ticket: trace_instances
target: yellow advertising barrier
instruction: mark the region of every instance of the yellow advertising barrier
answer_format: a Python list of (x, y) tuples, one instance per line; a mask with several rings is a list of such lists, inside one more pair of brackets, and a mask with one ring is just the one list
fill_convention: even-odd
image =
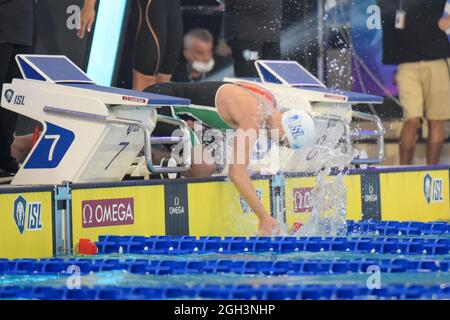
[(381, 204), (382, 220), (413, 221), (427, 222), (440, 220), (445, 221), (450, 221), (450, 203), (449, 170), (421, 170), (423, 171), (392, 172), (380, 173)]
[[(345, 176), (345, 184), (347, 188), (347, 220), (363, 220), (368, 219), (379, 220), (412, 221), (428, 222), (433, 221), (450, 221), (450, 198), (449, 169), (421, 168), (404, 168), (400, 167), (362, 171)], [(295, 222), (307, 222), (311, 215), (311, 193), (316, 183), (316, 177), (286, 178), (286, 219), (288, 226), (292, 226)]]
[[(222, 178), (206, 179), (178, 179), (166, 181), (134, 181), (130, 182), (72, 185), (67, 191), (70, 216), (68, 228), (72, 236), (70, 240), (74, 249), (81, 237), (96, 241), (100, 235), (135, 235), (139, 236), (160, 235), (227, 236), (251, 236), (257, 233), (257, 218), (231, 183)], [(347, 220), (359, 220), (436, 221), (450, 221), (450, 194), (449, 167), (432, 168), (390, 168), (355, 171), (343, 178), (347, 190)], [(15, 187), (0, 189), (0, 258), (40, 258), (54, 256), (56, 243), (60, 244), (65, 225), (61, 224), (62, 211), (55, 211), (54, 186), (41, 188)], [(282, 179), (266, 177), (253, 180), (259, 197), (269, 213), (274, 205), (283, 212), (289, 229), (297, 222), (306, 223), (311, 216), (311, 193), (316, 184), (316, 177), (296, 175)], [(285, 210), (280, 209), (271, 188), (284, 195)]]
[[(190, 235), (199, 236), (205, 235), (224, 236), (243, 236), (256, 235), (258, 230), (257, 217), (243, 200), (231, 182), (217, 181), (219, 182), (197, 183), (188, 184), (189, 210), (189, 231)], [(255, 180), (253, 182), (257, 190), (258, 195), (267, 211), (270, 212), (271, 205), (270, 180)]]
[(78, 243), (79, 239), (86, 238), (96, 242), (99, 235), (165, 235), (164, 200), (164, 186), (160, 185), (140, 185), (134, 186), (88, 187), (82, 187), (74, 186), (72, 193), (72, 236), (74, 244)]
[(29, 188), (16, 188), (8, 190), (8, 193), (2, 193), (5, 191), (0, 191), (0, 258), (35, 258), (50, 257), (54, 255), (54, 240), (53, 205), (52, 188), (41, 189), (37, 191), (33, 191)]
[[(257, 218), (230, 182), (226, 182), (221, 177), (215, 181), (189, 180), (191, 179), (166, 181), (162, 184), (148, 183), (127, 186), (118, 184), (103, 187), (75, 185), (72, 190), (72, 233), (74, 246), (82, 238), (95, 240), (101, 235), (192, 235), (196, 236), (209, 235), (225, 236), (230, 235), (252, 235), (257, 233)], [(257, 192), (268, 212), (270, 212), (271, 201), (270, 188), (270, 179), (254, 181)]]
[[(312, 200), (311, 196), (313, 190), (316, 185), (316, 177), (308, 176), (310, 177), (300, 177), (286, 178), (285, 195), (286, 217), (286, 222), (288, 227), (292, 227), (297, 222), (305, 223), (310, 219), (312, 212)], [(361, 177), (358, 175), (348, 175), (344, 177), (344, 183), (347, 189), (347, 196), (346, 200), (347, 206), (347, 220), (362, 220), (362, 214)], [(328, 179), (333, 179), (336, 177), (331, 177)]]

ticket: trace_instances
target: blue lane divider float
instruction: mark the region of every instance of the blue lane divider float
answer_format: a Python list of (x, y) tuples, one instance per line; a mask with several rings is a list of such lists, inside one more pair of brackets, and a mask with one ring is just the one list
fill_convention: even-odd
[(383, 237), (327, 237), (323, 238), (317, 237), (252, 237), (248, 238), (242, 237), (203, 237), (181, 236), (177, 237), (163, 236), (140, 237), (130, 236), (100, 236), (97, 245), (100, 254), (122, 253), (135, 254), (189, 254), (220, 253), (224, 254), (273, 252), (278, 253), (331, 251), (344, 252), (374, 253), (391, 254), (405, 254), (444, 255), (450, 253), (450, 238), (405, 238)]
[(186, 286), (144, 287), (129, 288), (125, 287), (97, 287), (91, 288), (85, 287), (75, 290), (64, 288), (42, 287), (0, 287), (0, 299), (20, 299), (61, 300), (131, 300), (135, 299), (144, 300), (177, 299), (196, 299), (247, 300), (251, 299), (266, 300), (278, 300), (301, 299), (305, 300), (332, 299), (345, 300), (352, 299), (450, 299), (450, 287), (443, 285), (424, 286), (420, 285), (402, 285), (388, 284), (379, 289), (375, 289), (354, 285), (263, 285), (259, 286), (245, 285), (203, 285), (190, 287)]
[(383, 236), (390, 235), (402, 235), (406, 236), (427, 235), (441, 235), (450, 234), (450, 224), (446, 222), (427, 222), (429, 223), (410, 221), (405, 222), (395, 221), (374, 221), (371, 220), (367, 221), (347, 221), (348, 235), (357, 234), (374, 234)]
[(68, 275), (72, 274), (69, 268), (77, 266), (82, 274), (87, 274), (93, 272), (103, 272), (117, 270), (123, 270), (135, 274), (152, 274), (156, 275), (179, 274), (212, 274), (222, 273), (299, 276), (304, 275), (323, 275), (353, 273), (366, 273), (369, 267), (378, 266), (381, 272), (393, 273), (416, 272), (450, 272), (450, 258), (438, 260), (434, 259), (409, 259), (399, 258), (397, 259), (349, 259), (329, 260), (307, 259), (288, 261), (236, 260), (194, 260), (190, 259), (185, 261), (132, 259), (127, 260), (111, 259), (97, 259), (93, 260), (83, 259), (73, 259), (67, 260), (55, 259), (33, 260), (25, 259), (0, 261), (0, 275)]

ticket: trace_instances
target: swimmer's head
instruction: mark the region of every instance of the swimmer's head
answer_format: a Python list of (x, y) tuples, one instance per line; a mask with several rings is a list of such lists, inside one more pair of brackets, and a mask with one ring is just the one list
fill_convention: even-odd
[(300, 149), (304, 146), (310, 143), (316, 134), (314, 120), (308, 112), (299, 110), (292, 110), (282, 113), (281, 118), (281, 134), (280, 145), (283, 145), (292, 149)]

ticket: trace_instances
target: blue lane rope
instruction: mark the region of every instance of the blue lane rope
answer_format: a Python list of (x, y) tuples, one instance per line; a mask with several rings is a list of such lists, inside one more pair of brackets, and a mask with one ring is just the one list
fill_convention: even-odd
[[(446, 222), (417, 222), (411, 221), (407, 222), (391, 221), (347, 221), (348, 235), (352, 239), (344, 238), (321, 238), (313, 237), (307, 238), (281, 237), (270, 238), (264, 237), (251, 237), (247, 239), (243, 237), (227, 237), (223, 239), (219, 237), (202, 237), (198, 238), (187, 236), (180, 237), (160, 236), (153, 237), (113, 236), (101, 236), (97, 244), (102, 254), (118, 253), (121, 247), (124, 253), (140, 254), (171, 254), (208, 253), (214, 252), (219, 253), (263, 252), (273, 251), (279, 253), (302, 251), (312, 252), (321, 251), (338, 251), (376, 253), (424, 254), (435, 255), (448, 254), (450, 250), (450, 237), (446, 239), (423, 239), (418, 236), (443, 236), (450, 235), (450, 224)], [(410, 239), (382, 238), (384, 236), (416, 236), (418, 237)], [(362, 235), (378, 236), (378, 238), (361, 238)]]
[(343, 274), (354, 273), (366, 273), (371, 266), (377, 266), (381, 272), (392, 273), (419, 272), (450, 272), (450, 258), (438, 260), (434, 259), (406, 259), (402, 258), (392, 259), (341, 259), (337, 260), (297, 259), (290, 261), (244, 260), (190, 260), (181, 261), (171, 260), (150, 260), (138, 259), (134, 260), (106, 259), (71, 259), (67, 260), (53, 259), (33, 260), (29, 259), (7, 260), (0, 261), (0, 275), (72, 275), (68, 273), (69, 267), (77, 266), (82, 274), (88, 274), (92, 272), (104, 272), (116, 270), (122, 270), (135, 274), (149, 274), (156, 275), (179, 274), (218, 274), (222, 273), (272, 275), (277, 276), (283, 275), (290, 276)]
[(348, 235), (357, 234), (372, 234), (384, 236), (389, 235), (417, 236), (424, 235), (443, 235), (447, 234), (450, 235), (450, 224), (446, 222), (427, 222), (429, 223), (410, 221), (406, 222), (392, 221), (373, 221), (347, 221)]
[(132, 236), (101, 236), (96, 244), (100, 254), (122, 253), (133, 254), (190, 254), (195, 253), (199, 254), (210, 253), (232, 254), (241, 253), (257, 253), (272, 252), (277, 253), (333, 251), (340, 252), (374, 253), (391, 254), (401, 254), (445, 255), (450, 253), (450, 238), (421, 238), (369, 237), (328, 237), (324, 238), (316, 237), (252, 237), (248, 238), (242, 237), (202, 237), (198, 238), (189, 236), (172, 237), (167, 236), (136, 237)]
[(326, 299), (427, 299), (450, 299), (450, 286), (440, 285), (427, 286), (415, 285), (387, 284), (380, 289), (370, 289), (366, 287), (354, 285), (263, 285), (259, 286), (245, 285), (203, 285), (190, 287), (186, 286), (144, 287), (131, 288), (123, 287), (96, 287), (92, 288), (84, 287), (74, 290), (41, 286), (33, 287), (0, 287), (0, 299), (37, 299), (44, 300), (48, 299), (55, 300), (128, 300), (193, 299), (250, 300), (248, 299), (266, 300), (307, 299), (311, 300)]

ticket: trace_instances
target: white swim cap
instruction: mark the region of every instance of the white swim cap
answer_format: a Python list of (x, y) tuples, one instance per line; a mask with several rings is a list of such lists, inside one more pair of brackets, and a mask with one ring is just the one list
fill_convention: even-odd
[(293, 149), (299, 149), (309, 143), (315, 135), (315, 126), (314, 121), (309, 113), (299, 110), (291, 110), (282, 114), (281, 120), (285, 135), (289, 142), (289, 147)]

